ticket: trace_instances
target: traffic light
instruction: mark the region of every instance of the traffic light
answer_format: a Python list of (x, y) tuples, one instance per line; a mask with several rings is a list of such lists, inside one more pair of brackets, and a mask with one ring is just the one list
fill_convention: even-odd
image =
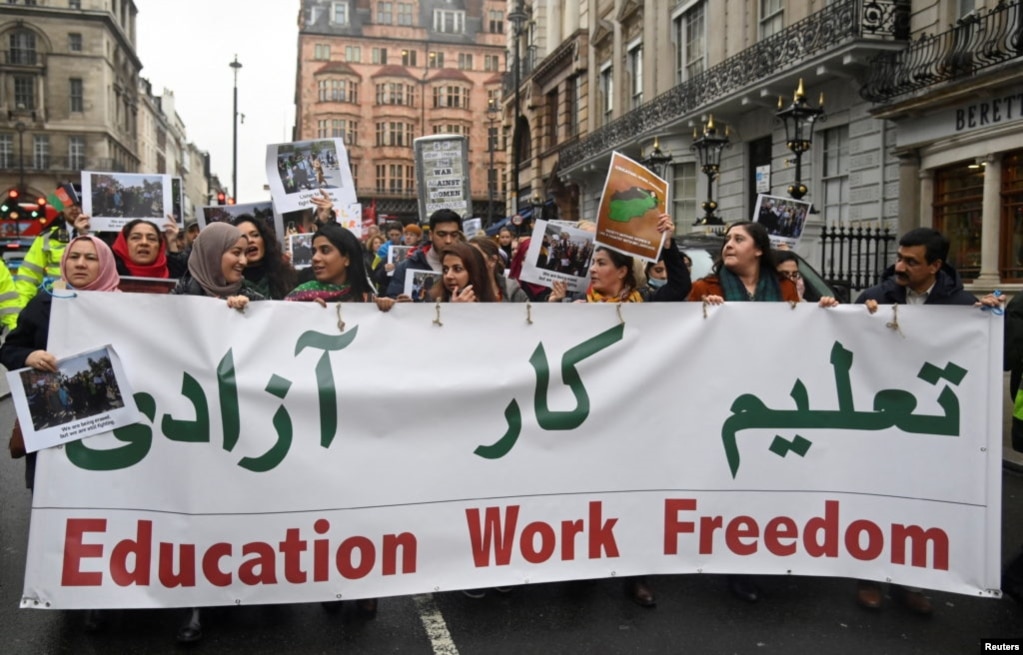
[(30, 214), (31, 218), (36, 219), (41, 219), (45, 220), (45, 207), (48, 201), (43, 197), (39, 197), (36, 201), (36, 209), (31, 210)]
[(222, 205), (226, 204), (226, 194), (222, 191), (217, 193), (217, 203), (218, 205)]
[(20, 218), (20, 211), (21, 209), (19, 204), (20, 194), (17, 189), (10, 189), (6, 194), (0, 204), (0, 218), (5, 219), (16, 219)]
[(227, 200), (227, 204), (230, 205), (236, 205), (235, 200), (233, 197), (229, 197)]

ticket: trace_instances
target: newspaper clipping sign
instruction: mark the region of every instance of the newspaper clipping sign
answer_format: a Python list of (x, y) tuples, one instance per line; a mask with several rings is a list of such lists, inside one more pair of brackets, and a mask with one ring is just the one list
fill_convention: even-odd
[(415, 163), (419, 193), (420, 222), (425, 223), (434, 212), (440, 209), (450, 209), (463, 218), (470, 213), (470, 197), (468, 154), (468, 141), (463, 135), (434, 135), (414, 139)]

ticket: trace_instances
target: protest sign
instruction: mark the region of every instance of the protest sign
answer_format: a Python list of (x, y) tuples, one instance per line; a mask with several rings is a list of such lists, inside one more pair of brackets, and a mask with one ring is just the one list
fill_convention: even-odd
[(221, 205), (203, 206), (199, 208), (197, 219), (201, 229), (214, 222), (232, 222), (240, 216), (247, 215), (264, 221), (277, 236), (282, 241), (285, 233), (281, 215), (275, 211), (272, 201), (262, 202), (246, 203), (231, 205)]
[(564, 281), (570, 292), (581, 292), (587, 289), (589, 282), (589, 267), (593, 252), (593, 233), (569, 226), (560, 221), (552, 222), (536, 220), (519, 280), (551, 288), (553, 281)]
[(419, 204), (420, 224), (426, 224), (433, 213), (441, 209), (450, 209), (463, 218), (470, 212), (471, 200), (469, 180), (468, 141), (464, 136), (441, 134), (421, 137), (414, 140), (414, 152)]
[(777, 247), (782, 244), (794, 249), (802, 234), (803, 228), (811, 207), (811, 203), (787, 198), (760, 194), (757, 199), (752, 220), (764, 226), (768, 233), (772, 246)]
[(155, 223), (161, 230), (173, 208), (172, 182), (170, 176), (155, 174), (143, 174), (112, 172), (107, 173), (82, 171), (82, 210), (91, 217), (91, 230), (98, 232), (115, 232), (134, 219), (145, 219)]
[[(252, 303), (243, 314), (207, 297), (82, 294), (77, 299), (55, 299), (49, 343), (67, 353), (108, 338), (120, 353), (144, 418), (130, 427), (39, 453), (22, 606), (59, 609), (307, 602), (642, 574), (741, 573), (862, 578), (989, 597), (998, 597), (1001, 511), (1001, 317), (965, 307), (898, 307), (899, 332), (890, 328), (892, 308), (870, 315), (858, 305), (824, 310), (812, 304), (736, 303), (705, 309), (700, 303), (536, 304), (529, 310), (512, 303), (411, 305), (383, 314), (372, 303), (345, 303), (343, 332), (334, 313), (311, 303)], [(680, 363), (700, 376), (684, 387), (649, 383), (676, 376)], [(431, 356), (415, 367), (397, 343), (416, 343)], [(161, 340), (150, 339), (146, 326), (163, 325)]]
[(313, 208), (311, 198), (325, 191), (336, 207), (348, 207), (357, 202), (356, 192), (349, 165), (347, 152), (341, 138), (267, 145), (266, 167), (268, 182), (274, 204), (278, 211), (283, 213)]
[(665, 238), (657, 229), (660, 214), (665, 212), (668, 188), (668, 182), (648, 171), (645, 167), (618, 152), (613, 152), (604, 187), (598, 207), (597, 220), (596, 244), (647, 261), (657, 261)]

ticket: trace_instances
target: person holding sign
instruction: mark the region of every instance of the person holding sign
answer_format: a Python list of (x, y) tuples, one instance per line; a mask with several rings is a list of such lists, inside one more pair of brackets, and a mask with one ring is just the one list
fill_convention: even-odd
[(364, 266), (361, 246), (356, 236), (350, 231), (336, 223), (328, 223), (321, 226), (314, 235), (312, 242), (313, 249), (311, 268), (315, 279), (297, 286), (284, 299), (288, 301), (315, 301), (325, 306), (327, 302), (368, 302), (373, 300), (375, 292), (368, 279)]

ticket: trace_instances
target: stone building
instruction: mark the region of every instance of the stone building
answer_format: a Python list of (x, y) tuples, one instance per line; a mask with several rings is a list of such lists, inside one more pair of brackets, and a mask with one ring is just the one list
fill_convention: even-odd
[[(512, 180), (517, 204), (543, 204), (545, 214), (572, 218), (593, 216), (613, 150), (642, 161), (656, 144), (672, 160), (662, 169), (672, 185), (670, 205), (680, 232), (703, 231), (701, 204), (708, 196), (708, 180), (691, 145), (710, 120), (730, 135), (713, 188), (718, 217), (728, 221), (752, 218), (759, 189), (780, 197), (801, 181), (814, 208), (797, 250), (828, 275), (850, 275), (820, 243), (821, 228), (887, 227), (894, 233), (911, 225), (933, 224), (948, 231), (963, 223), (977, 226), (972, 264), (959, 246), (950, 258), (968, 274), (978, 269), (982, 242), (988, 242), (988, 273), (995, 272), (994, 256), (1002, 240), (989, 230), (982, 238), (978, 226), (997, 224), (998, 209), (989, 209), (985, 217), (945, 219), (938, 207), (955, 199), (939, 182), (956, 176), (947, 166), (965, 166), (984, 158), (989, 179), (995, 168), (990, 154), (1001, 151), (1001, 182), (974, 183), (975, 196), (992, 198), (1010, 188), (1021, 131), (1007, 126), (1007, 104), (1000, 122), (981, 125), (977, 96), (1005, 97), (1020, 82), (1018, 1), (997, 3), (993, 0), (684, 0), (654, 3), (631, 0), (583, 0), (561, 4), (542, 0), (510, 0), (510, 91), (515, 90), (516, 52), (519, 56), (519, 93), (505, 93), (505, 122), (513, 127)], [(955, 79), (927, 70), (910, 70), (910, 63), (930, 58), (938, 40), (962, 51), (968, 37), (978, 45), (999, 29), (1004, 36), (997, 55), (963, 68)], [(810, 108), (824, 100), (825, 117), (813, 126), (812, 147), (801, 155), (799, 181), (778, 105), (790, 106), (801, 79)], [(954, 130), (956, 111), (976, 115), (972, 147), (952, 146), (964, 137)], [(884, 71), (918, 80), (877, 90), (874, 79)], [(925, 133), (921, 111), (946, 128)], [(988, 15), (1000, 14), (996, 28), (987, 28)], [(1009, 219), (1001, 218), (1001, 234), (1012, 232)], [(872, 282), (863, 275), (854, 288)]]
[(408, 2), (384, 2), (365, 0), (303, 0), (299, 21), (299, 49), (295, 99), (296, 117), (295, 140), (342, 137), (346, 145), (359, 199), (364, 207), (408, 221), (418, 218), (412, 141), (420, 136), (444, 133), (462, 134), (468, 138), (473, 216), (502, 218), (505, 153), (500, 135), (500, 94), (505, 61), (504, 0), (412, 0)]

